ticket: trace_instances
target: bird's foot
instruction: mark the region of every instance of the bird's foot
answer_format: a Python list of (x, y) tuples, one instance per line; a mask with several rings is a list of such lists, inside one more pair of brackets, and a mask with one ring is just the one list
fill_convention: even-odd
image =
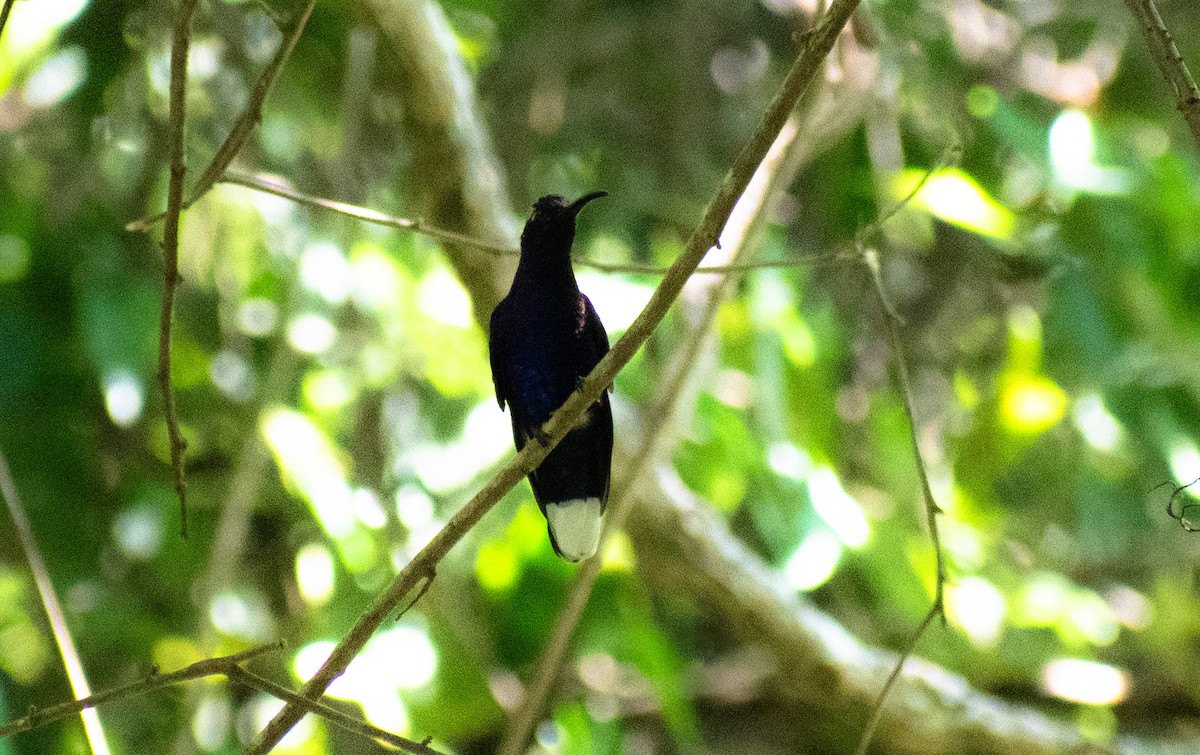
[(531, 437), (543, 447), (548, 447), (550, 444), (550, 435), (543, 430), (540, 426), (531, 433)]

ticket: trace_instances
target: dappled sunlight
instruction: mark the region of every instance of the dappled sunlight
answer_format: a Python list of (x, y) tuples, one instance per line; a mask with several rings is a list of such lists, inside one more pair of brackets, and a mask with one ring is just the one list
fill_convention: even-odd
[(352, 492), (351, 502), (356, 516), (361, 524), (372, 530), (379, 530), (387, 524), (387, 515), (374, 491), (367, 488), (357, 488)]
[(317, 413), (329, 413), (338, 411), (352, 402), (358, 395), (346, 371), (335, 368), (311, 372), (305, 375), (302, 385), (302, 393), (307, 404)]
[(233, 709), (228, 696), (215, 690), (206, 690), (192, 715), (191, 729), (193, 740), (201, 752), (215, 752), (221, 749), (227, 738), (233, 722)]
[(480, 546), (475, 557), (475, 575), (480, 585), (486, 590), (500, 592), (507, 591), (514, 586), (519, 575), (519, 564), (515, 551), (500, 540), (490, 540)]
[(87, 75), (87, 60), (84, 51), (78, 47), (69, 47), (49, 58), (27, 80), (24, 91), (24, 102), (32, 108), (52, 107), (73, 94), (83, 83)]
[[(957, 168), (944, 168), (931, 174), (911, 201), (911, 206), (925, 210), (940, 219), (981, 235), (1002, 240), (1010, 239), (1015, 231), (1016, 220), (1012, 212), (996, 200), (972, 177)], [(893, 180), (892, 192), (897, 200), (907, 197), (925, 176), (925, 171), (911, 170), (900, 171)]]
[(956, 580), (947, 587), (946, 597), (948, 618), (965, 632), (975, 646), (984, 649), (994, 648), (999, 641), (1007, 612), (1006, 599), (1002, 592), (989, 581), (979, 576), (971, 576)]
[(637, 565), (637, 555), (629, 536), (623, 531), (618, 530), (611, 532), (601, 551), (600, 556), (602, 560), (601, 571), (615, 573), (620, 572), (633, 573)]
[(240, 331), (248, 336), (257, 337), (264, 337), (270, 335), (274, 330), (279, 320), (279, 309), (275, 302), (269, 299), (256, 297), (246, 299), (239, 304), (237, 311), (237, 324)]
[(841, 558), (843, 550), (842, 543), (836, 535), (822, 527), (818, 527), (804, 537), (800, 544), (785, 563), (783, 568), (784, 576), (790, 586), (799, 591), (810, 591), (822, 585), (833, 575)]
[(1067, 647), (1075, 647), (1083, 645), (1104, 646), (1112, 644), (1118, 638), (1119, 626), (1116, 617), (1106, 601), (1092, 590), (1074, 585), (1062, 575), (1040, 571), (1027, 579), (1014, 598), (1013, 622), (1020, 626), (1045, 627), (1054, 629)]
[(397, 469), (413, 469), (424, 486), (433, 493), (444, 493), (460, 488), (502, 458), (511, 448), (511, 429), (507, 416), (498, 409), (494, 400), (488, 399), (475, 406), (468, 415), (461, 436), (447, 444), (421, 444), (407, 450), (398, 458)]
[(297, 550), (295, 561), (295, 579), (302, 598), (312, 606), (321, 606), (328, 602), (335, 588), (335, 566), (333, 557), (327, 547), (320, 543), (310, 543)]
[[(975, 571), (983, 568), (986, 557), (986, 553), (981, 533), (974, 527), (960, 519), (947, 517), (943, 521), (943, 544), (952, 564), (958, 569), (966, 571)], [(946, 500), (954, 500), (954, 495), (937, 498), (939, 502)], [(947, 508), (943, 505), (943, 511)]]
[[(243, 744), (250, 744), (259, 733), (283, 707), (284, 701), (264, 693), (254, 694), (242, 707), (237, 724), (239, 739)], [(322, 726), (314, 716), (308, 716), (296, 724), (272, 751), (284, 755), (308, 755), (325, 751), (315, 740), (319, 737)]]
[(142, 414), (145, 398), (143, 386), (136, 376), (126, 371), (118, 370), (106, 376), (104, 389), (105, 403), (109, 415), (115, 424), (121, 427), (129, 427), (138, 421)]
[(1043, 357), (1043, 340), (1041, 318), (1032, 308), (1026, 305), (1012, 307), (1008, 319), (1009, 350), (1006, 369), (1001, 379), (1000, 420), (1004, 427), (1015, 434), (1038, 435), (1050, 429), (1064, 417), (1068, 403), (1067, 395), (1055, 382), (1040, 373)]
[(433, 521), (434, 509), (433, 501), (425, 491), (413, 484), (409, 483), (400, 487), (396, 494), (396, 511), (397, 517), (404, 526), (412, 530), (424, 527)]
[(813, 507), (817, 513), (836, 535), (843, 544), (852, 549), (860, 548), (866, 544), (870, 534), (870, 527), (860, 504), (845, 491), (833, 470), (825, 466), (817, 466), (808, 477), (808, 488)]
[(88, 4), (89, 0), (56, 0), (52, 2), (35, 2), (24, 1), (14, 3), (0, 40), (0, 98), (7, 94), (17, 71), (49, 44), (59, 31), (77, 17)]
[(1182, 492), (1195, 499), (1200, 499), (1200, 485), (1196, 484), (1200, 477), (1200, 449), (1192, 441), (1181, 438), (1177, 438), (1170, 448), (1168, 459), (1172, 477), (1176, 485), (1182, 488)]
[(1130, 684), (1126, 672), (1111, 665), (1082, 659), (1066, 658), (1047, 662), (1042, 669), (1042, 688), (1045, 693), (1063, 700), (1091, 705), (1114, 705), (1123, 701), (1127, 696)]
[(120, 550), (128, 557), (135, 560), (148, 560), (157, 555), (162, 545), (165, 532), (165, 523), (161, 508), (154, 502), (145, 502), (121, 509), (113, 525), (113, 536)]
[(652, 286), (609, 275), (602, 275), (587, 271), (580, 271), (576, 275), (580, 289), (588, 296), (605, 326), (611, 338), (616, 334), (626, 330), (644, 308), (654, 290)]
[(325, 316), (314, 313), (306, 313), (298, 316), (289, 323), (288, 330), (288, 341), (297, 351), (307, 354), (315, 355), (322, 354), (330, 349), (334, 343), (337, 336), (337, 331), (335, 327)]
[(430, 270), (420, 281), (417, 288), (418, 303), (422, 313), (437, 322), (459, 328), (467, 328), (473, 324), (472, 309), (469, 297), (456, 277), (443, 267), (437, 266)]
[(1079, 432), (1090, 445), (1100, 451), (1115, 452), (1122, 438), (1122, 427), (1118, 420), (1110, 413), (1099, 396), (1095, 394), (1086, 394), (1075, 400), (1072, 416), (1075, 425)]
[(402, 274), (398, 271), (395, 263), (384, 250), (373, 244), (361, 243), (352, 248), (350, 261), (353, 284), (353, 296), (356, 303), (366, 309), (383, 313), (393, 312), (398, 308), (404, 283)]
[(1015, 433), (1039, 434), (1054, 426), (1062, 419), (1067, 403), (1067, 398), (1063, 391), (1048, 378), (1030, 376), (1013, 378), (1007, 382), (1001, 397), (1001, 417), (1006, 427)]
[(1059, 115), (1049, 129), (1049, 153), (1056, 180), (1067, 188), (1102, 193), (1120, 193), (1128, 190), (1129, 179), (1122, 171), (1099, 166), (1096, 162), (1096, 145), (1092, 123), (1086, 114), (1076, 110), (1068, 110)]
[(317, 242), (306, 247), (301, 254), (299, 272), (301, 282), (306, 289), (319, 295), (329, 304), (340, 304), (349, 297), (353, 284), (350, 264), (338, 246), (330, 242)]
[[(424, 692), (434, 679), (438, 668), (438, 654), (425, 630), (411, 625), (400, 625), (382, 631), (373, 636), (343, 674), (333, 681), (327, 692), (330, 697), (358, 702), (372, 724), (403, 736), (409, 734), (409, 717), (404, 695)], [(292, 673), (302, 683), (312, 677), (333, 651), (336, 643), (328, 639), (310, 643), (299, 649), (293, 658)]]
[(252, 643), (259, 643), (267, 641), (274, 635), (276, 623), (274, 616), (262, 596), (255, 592), (231, 590), (219, 593), (213, 597), (208, 608), (209, 619), (213, 627), (225, 634)]
[(209, 377), (213, 384), (223, 393), (235, 401), (244, 402), (253, 398), (255, 385), (254, 374), (251, 367), (241, 355), (230, 351), (220, 351), (214, 355), (209, 368)]
[(807, 478), (813, 469), (813, 462), (811, 456), (804, 450), (790, 443), (774, 443), (768, 450), (767, 462), (773, 471), (792, 480), (801, 481)]
[(323, 528), (335, 538), (347, 536), (353, 528), (353, 514), (349, 504), (350, 492), (343, 469), (326, 437), (308, 418), (298, 412), (277, 408), (267, 412), (262, 419), (262, 431), (268, 445), (274, 453), (281, 470), (311, 504)]

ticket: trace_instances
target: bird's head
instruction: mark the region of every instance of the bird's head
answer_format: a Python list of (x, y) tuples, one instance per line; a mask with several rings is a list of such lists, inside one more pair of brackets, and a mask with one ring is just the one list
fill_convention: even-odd
[(587, 194), (573, 202), (568, 203), (561, 195), (547, 195), (540, 198), (533, 204), (533, 211), (525, 226), (521, 239), (522, 250), (541, 252), (552, 252), (558, 250), (569, 250), (574, 237), (576, 216), (585, 205), (595, 199), (607, 196), (607, 192), (600, 191)]

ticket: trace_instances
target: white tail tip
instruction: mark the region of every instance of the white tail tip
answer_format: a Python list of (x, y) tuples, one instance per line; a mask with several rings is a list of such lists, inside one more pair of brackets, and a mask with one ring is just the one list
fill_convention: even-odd
[(602, 506), (599, 498), (569, 500), (557, 503), (551, 503), (546, 506), (546, 514), (551, 538), (561, 556), (569, 562), (577, 562), (593, 556), (597, 549), (602, 527)]

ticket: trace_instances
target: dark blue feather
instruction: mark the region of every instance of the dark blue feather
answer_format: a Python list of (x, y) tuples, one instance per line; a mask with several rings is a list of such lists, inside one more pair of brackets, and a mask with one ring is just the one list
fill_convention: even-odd
[[(575, 217), (582, 206), (603, 193), (587, 196), (570, 205), (557, 195), (539, 198), (522, 235), (520, 263), (510, 291), (492, 313), (489, 348), (497, 401), (509, 407), (517, 450), (538, 436), (541, 427), (609, 350), (607, 334), (589, 299), (579, 291), (569, 259), (575, 230)], [(581, 537), (586, 541), (599, 531), (599, 517), (607, 503), (613, 441), (611, 409), (606, 392), (585, 414), (580, 422), (529, 476), (538, 505), (550, 521), (550, 539), (557, 553), (573, 561), (591, 555), (586, 546), (572, 540), (566, 552), (555, 537), (575, 537), (561, 528), (595, 524), (596, 530)], [(595, 511), (595, 520), (579, 506), (570, 515), (549, 507), (588, 500), (587, 512)]]

